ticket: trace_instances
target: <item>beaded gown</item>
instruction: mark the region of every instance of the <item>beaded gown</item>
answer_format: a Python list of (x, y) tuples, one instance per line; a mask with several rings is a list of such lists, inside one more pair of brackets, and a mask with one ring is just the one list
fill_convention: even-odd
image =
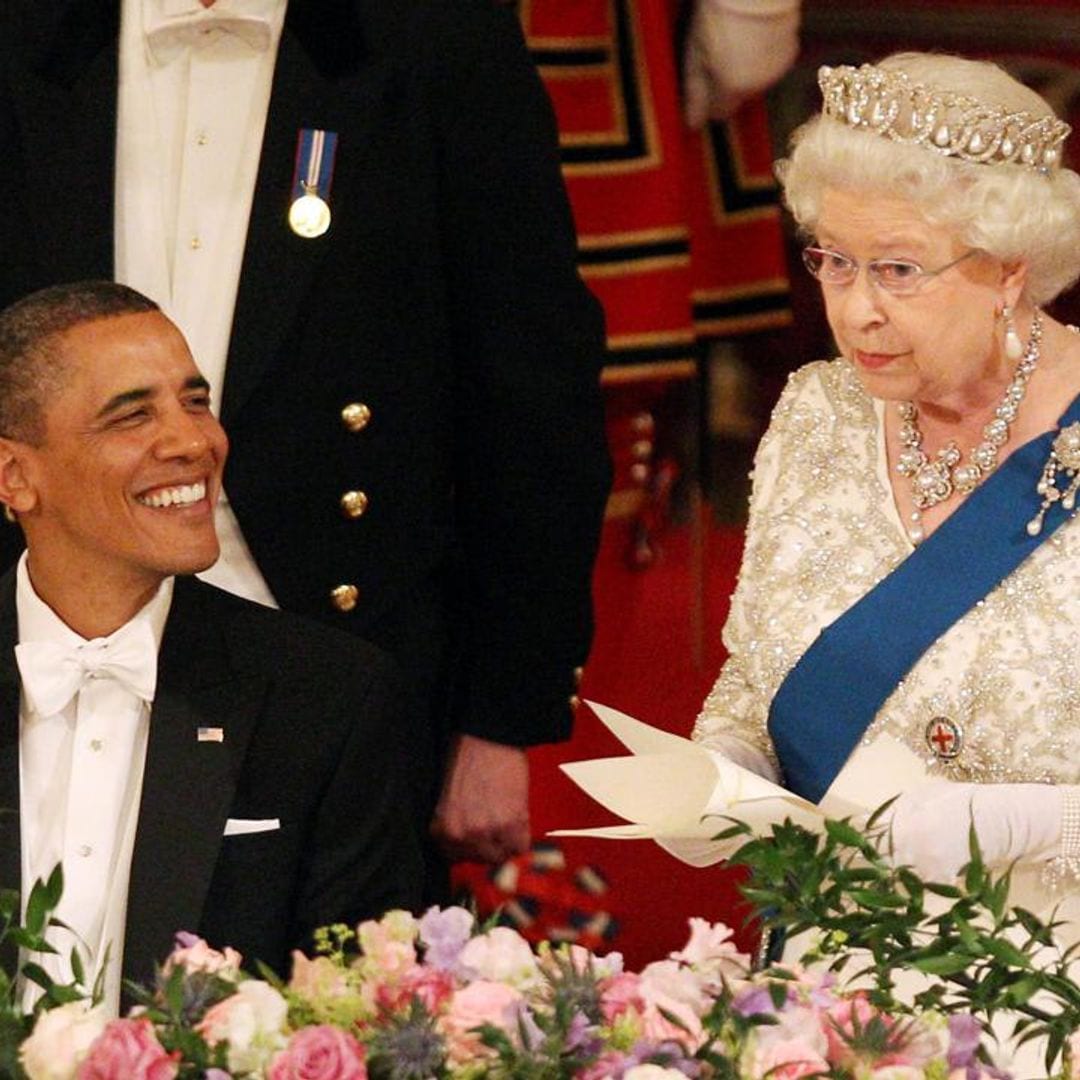
[[(818, 634), (891, 572), (913, 549), (891, 491), (884, 439), (884, 403), (866, 395), (850, 362), (842, 359), (810, 364), (792, 374), (757, 453), (745, 553), (723, 640), (729, 655), (695, 725), (694, 739), (721, 750), (720, 735), (738, 735), (777, 761), (766, 727), (771, 700), (784, 678)], [(886, 732), (924, 760), (928, 776), (967, 782), (1080, 784), (1080, 517), (1058, 528), (1032, 555), (932, 645), (890, 695), (862, 738), (864, 746)], [(1036, 865), (1014, 869), (1013, 901), (1047, 916), (1054, 907), (1066, 922), (1058, 934), (1064, 945), (1080, 938), (1080, 882), (1069, 878), (1050, 889)], [(960, 734), (960, 752), (951, 761), (938, 758), (927, 741), (928, 725), (942, 717)], [(1013, 1065), (1039, 1071), (1039, 1048), (1028, 1044)], [(1023, 522), (1041, 505), (1032, 476), (1030, 508), (1023, 508)], [(851, 678), (859, 679), (859, 656), (851, 657)]]
[[(822, 629), (847, 610), (913, 551), (890, 488), (884, 440), (884, 403), (868, 397), (848, 360), (809, 364), (791, 376), (757, 454), (745, 555), (723, 638), (729, 657), (696, 722), (694, 737), (707, 745), (721, 734), (740, 736), (775, 759), (766, 726), (770, 703), (783, 679)], [(1029, 558), (933, 644), (891, 694), (863, 736), (864, 744), (887, 732), (923, 759), (929, 776), (968, 782), (1017, 782), (1080, 783), (1080, 520), (1074, 519), (1057, 530)], [(927, 725), (937, 717), (951, 721), (960, 734), (960, 752), (951, 760), (939, 760), (927, 742)], [(1032, 477), (1030, 514), (1024, 507), (1024, 522), (1041, 504)], [(851, 678), (859, 678), (858, 657), (852, 656)]]

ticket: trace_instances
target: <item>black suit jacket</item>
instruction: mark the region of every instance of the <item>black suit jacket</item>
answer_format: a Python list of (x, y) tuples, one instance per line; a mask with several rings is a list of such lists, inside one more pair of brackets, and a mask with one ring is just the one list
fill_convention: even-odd
[[(402, 686), (393, 664), (374, 648), (314, 623), (248, 603), (192, 579), (178, 579), (161, 649), (129, 891), (123, 970), (125, 977), (146, 980), (168, 953), (176, 930), (195, 930), (216, 946), (236, 946), (250, 964), (256, 957), (287, 974), (289, 950), (305, 945), (317, 926), (377, 916), (392, 907), (416, 908), (420, 899), (420, 858), (412, 821), (417, 779), (410, 765), (415, 733), (402, 709)], [(17, 629), (12, 572), (0, 582), (0, 807), (12, 812), (0, 817), (0, 888), (20, 887), (18, 748), (19, 679), (13, 653)], [(224, 837), (228, 818), (281, 820), (279, 830)], [(198, 727), (222, 727), (223, 742), (197, 741)]]
[[(336, 623), (387, 648), (451, 728), (522, 746), (568, 735), (574, 666), (583, 663), (591, 633), (590, 574), (609, 477), (597, 381), (603, 350), (602, 315), (575, 272), (575, 237), (560, 178), (553, 118), (512, 12), (487, 0), (290, 0), (278, 59), (229, 352), (222, 415), (233, 446), (224, 484), (256, 560), (282, 607)], [(112, 275), (118, 0), (4, 0), (0, 29), (0, 304), (50, 282)], [(298, 238), (286, 226), (298, 129), (320, 127), (339, 133), (330, 231), (317, 241)], [(342, 424), (341, 409), (355, 401), (371, 408), (372, 421), (359, 433)], [(366, 513), (353, 520), (342, 515), (341, 495), (358, 489), (370, 499)], [(336, 612), (329, 593), (343, 583), (359, 588), (356, 610)]]

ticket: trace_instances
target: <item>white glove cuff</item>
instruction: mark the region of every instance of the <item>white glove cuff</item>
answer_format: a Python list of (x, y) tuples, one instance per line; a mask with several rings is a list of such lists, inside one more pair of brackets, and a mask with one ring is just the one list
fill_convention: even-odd
[(1080, 881), (1080, 786), (1062, 786), (1062, 817), (1060, 846), (1057, 856), (1047, 863), (1043, 875), (1044, 885), (1055, 891), (1076, 886)]

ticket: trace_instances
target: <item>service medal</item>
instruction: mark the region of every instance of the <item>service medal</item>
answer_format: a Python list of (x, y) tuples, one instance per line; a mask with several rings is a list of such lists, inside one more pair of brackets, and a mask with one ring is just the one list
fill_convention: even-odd
[(328, 231), (332, 218), (329, 202), (337, 145), (337, 133), (319, 129), (300, 129), (298, 139), (292, 189), (292, 200), (288, 213), (289, 226), (295, 234), (305, 239), (318, 238)]
[(328, 231), (331, 221), (331, 212), (325, 200), (315, 193), (306, 193), (293, 201), (290, 207), (288, 217), (290, 228), (299, 236), (309, 239), (317, 238)]

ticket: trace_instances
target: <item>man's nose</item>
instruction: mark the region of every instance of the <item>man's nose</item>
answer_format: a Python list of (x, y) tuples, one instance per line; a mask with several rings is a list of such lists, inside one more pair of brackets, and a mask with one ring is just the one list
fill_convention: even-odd
[(161, 436), (158, 441), (158, 453), (164, 457), (186, 457), (193, 458), (201, 456), (208, 451), (210, 444), (207, 422), (217, 423), (206, 414), (193, 414), (179, 406), (170, 412), (163, 425)]

